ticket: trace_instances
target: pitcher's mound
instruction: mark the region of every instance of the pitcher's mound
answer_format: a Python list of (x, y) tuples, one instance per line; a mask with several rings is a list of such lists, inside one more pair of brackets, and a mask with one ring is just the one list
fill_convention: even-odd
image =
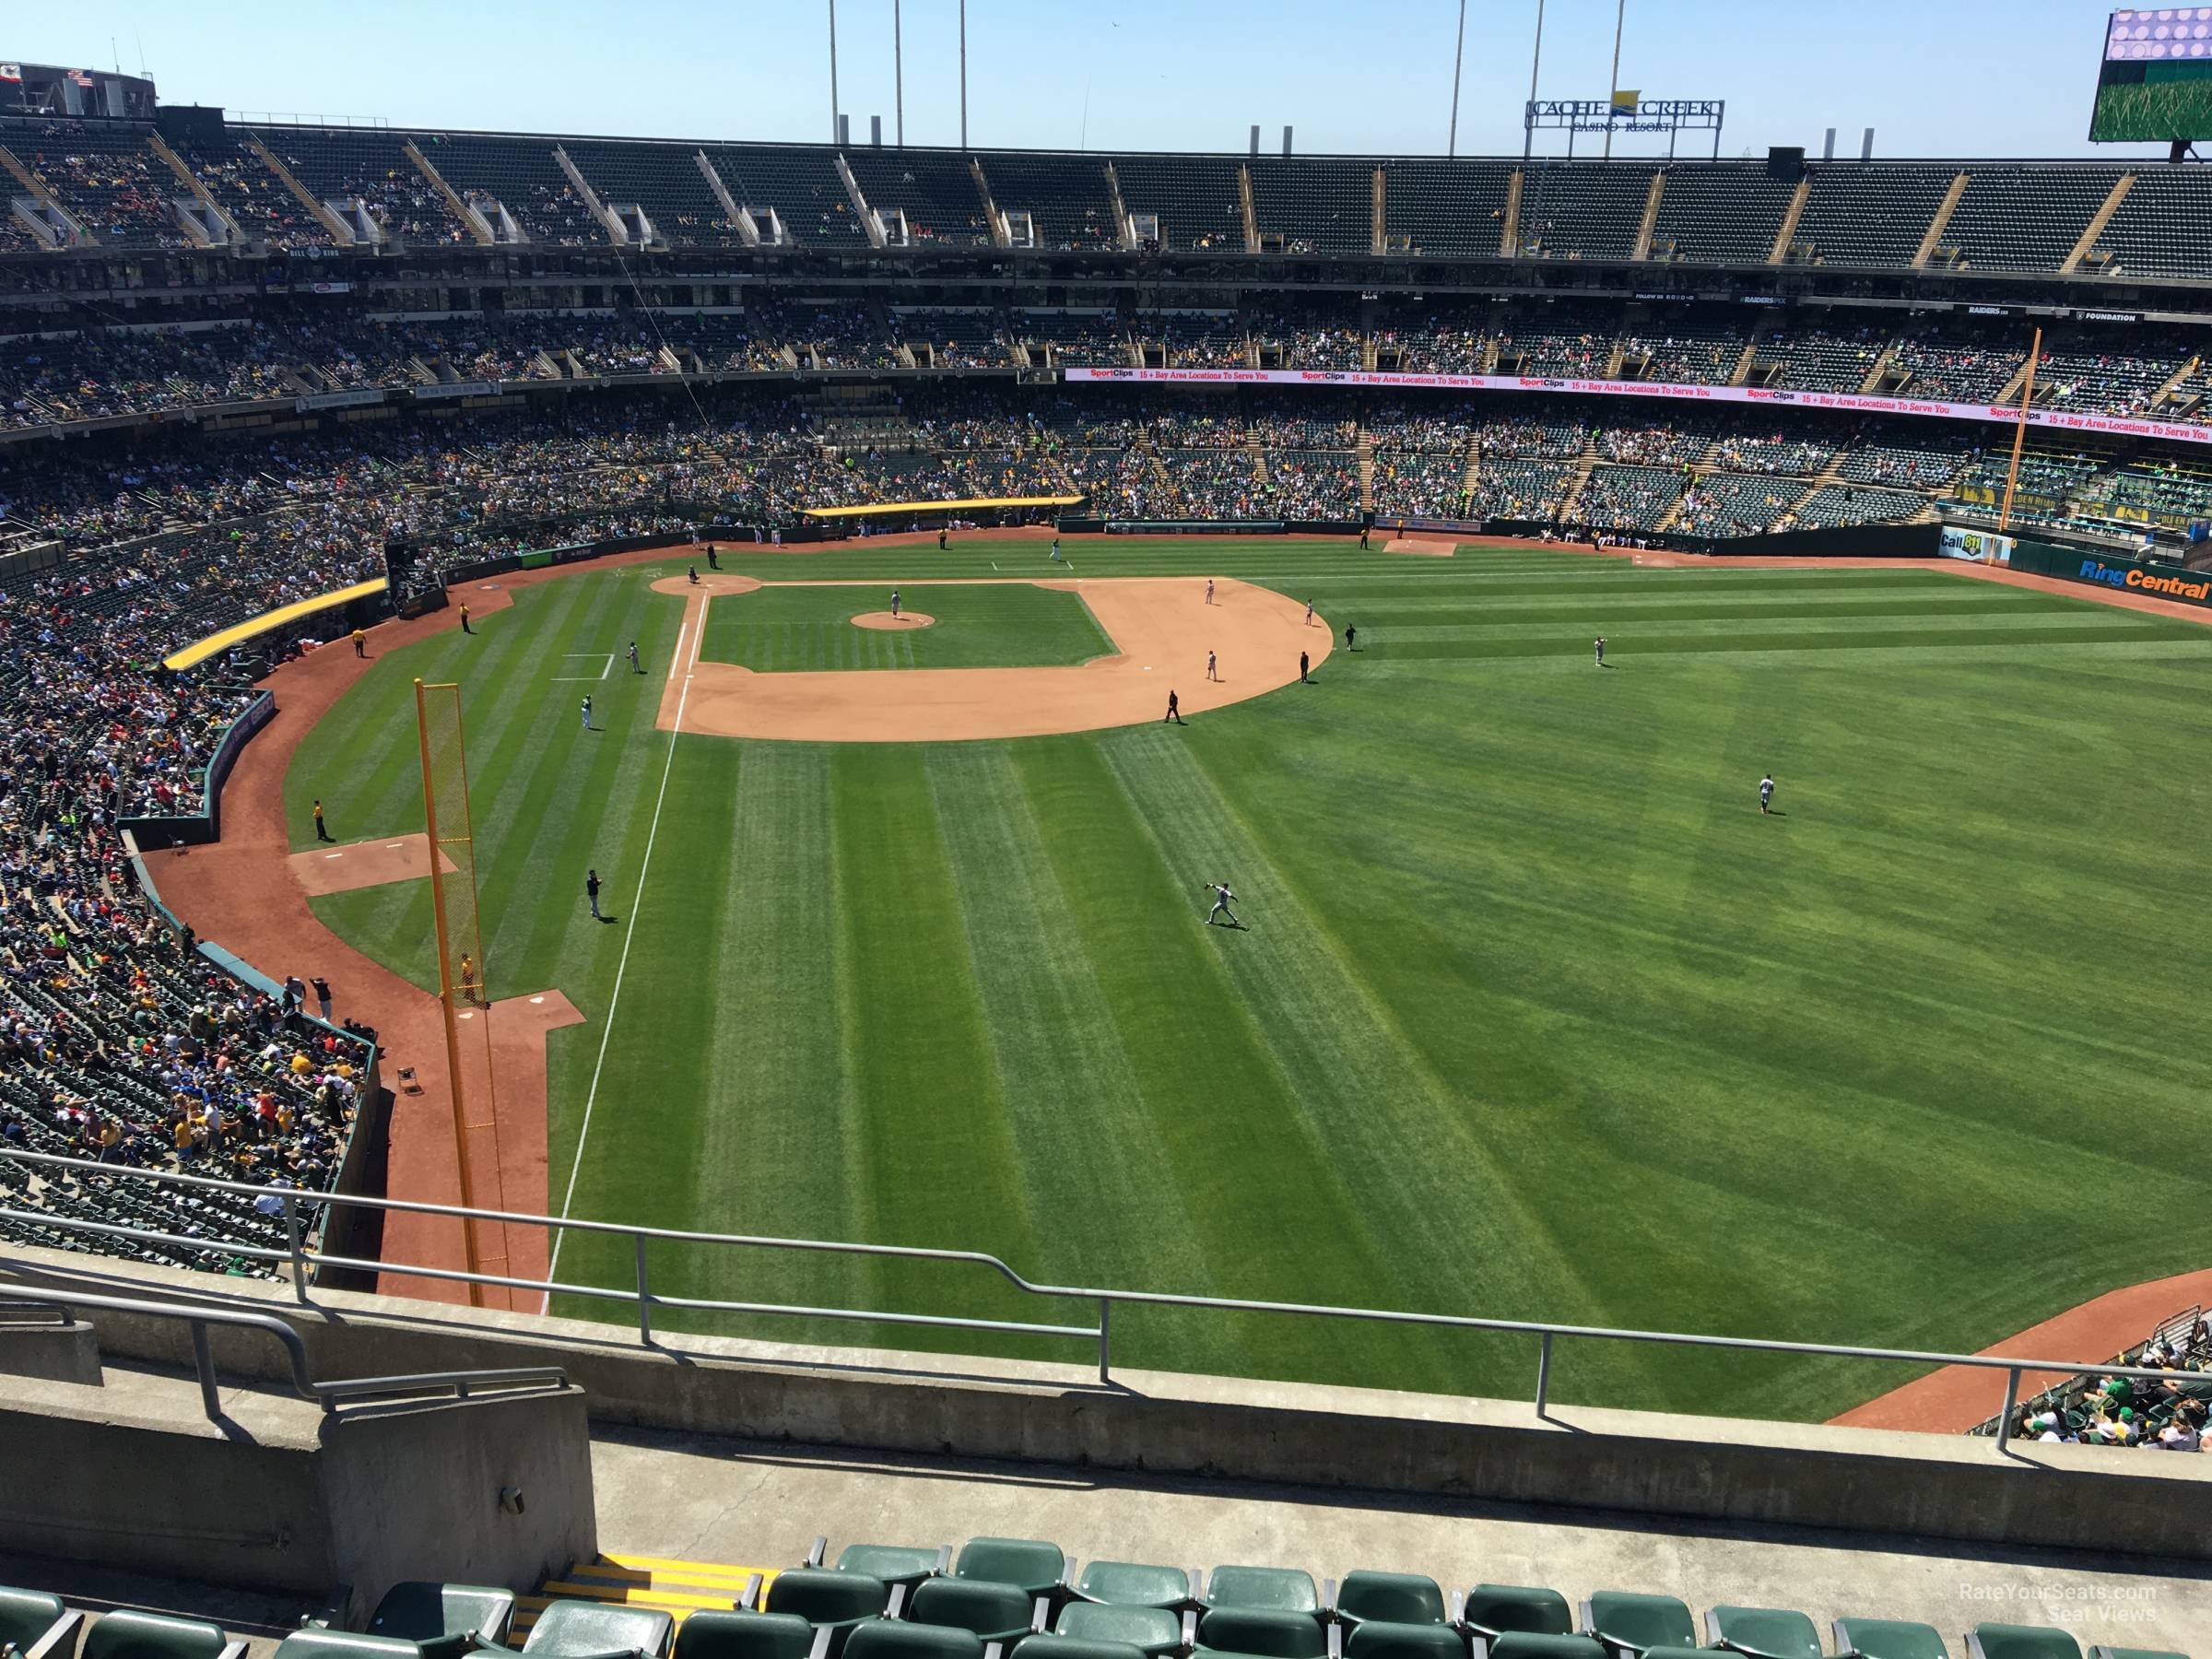
[(1417, 536), (1394, 538), (1384, 544), (1383, 550), (1388, 553), (1419, 555), (1436, 557), (1453, 557), (1456, 549), (1456, 543), (1453, 540)]
[(926, 628), (934, 625), (934, 618), (925, 614), (903, 610), (896, 616), (886, 610), (860, 614), (852, 618), (853, 625), (865, 629), (879, 630), (904, 630)]

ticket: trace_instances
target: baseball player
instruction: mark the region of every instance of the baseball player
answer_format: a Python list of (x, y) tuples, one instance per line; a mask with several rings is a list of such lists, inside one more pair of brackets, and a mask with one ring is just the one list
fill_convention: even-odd
[(1162, 723), (1186, 724), (1180, 715), (1178, 695), (1171, 688), (1168, 695), (1167, 711)]
[(899, 617), (900, 608), (900, 595), (899, 591), (894, 589), (890, 596), (890, 615), (895, 621)]
[(584, 886), (591, 915), (594, 920), (603, 920), (599, 905), (601, 883), (594, 867), (588, 869)]
[(628, 646), (628, 659), (633, 673), (642, 674), (643, 672), (636, 641), (632, 640)]
[(1055, 535), (1051, 546), (1050, 558), (1052, 561), (1065, 562), (1061, 549), (1061, 544), (1059, 538)]
[(1206, 920), (1208, 926), (1213, 925), (1216, 915), (1227, 915), (1231, 926), (1241, 926), (1230, 907), (1235, 897), (1227, 884), (1216, 882), (1208, 885), (1214, 896), (1214, 903)]
[(1595, 665), (1601, 667), (1604, 665), (1605, 641), (1604, 637), (1600, 636), (1594, 640), (1594, 657)]
[(1216, 653), (1209, 650), (1207, 656), (1206, 677), (1208, 681), (1218, 681), (1219, 677), (1218, 674), (1218, 660)]
[(586, 732), (593, 730), (593, 710), (591, 698), (587, 695), (582, 698), (580, 710), (582, 728)]
[(1215, 584), (1214, 579), (1208, 578), (1206, 583), (1204, 603), (1208, 606), (1214, 605)]
[(1771, 803), (1775, 786), (1775, 782), (1771, 773), (1762, 775), (1759, 787), (1759, 808), (1763, 816), (1771, 814)]
[(1313, 623), (1314, 608), (1313, 602), (1309, 600), (1305, 608), (1304, 626), (1311, 627)]

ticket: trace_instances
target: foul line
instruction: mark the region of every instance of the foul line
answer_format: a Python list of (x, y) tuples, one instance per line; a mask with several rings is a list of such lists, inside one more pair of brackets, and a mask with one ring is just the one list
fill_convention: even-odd
[[(641, 861), (639, 886), (629, 920), (600, 1046), (594, 1066), (559, 1218), (565, 1222), (571, 1214), (575, 1188), (581, 1172), (595, 1098), (606, 1059), (636, 927), (641, 910), (647, 878), (691, 679), (689, 665), (684, 663), (685, 631), (688, 622), (680, 627), (671, 671), (685, 668), (684, 682), (670, 735), (669, 749)], [(556, 1230), (549, 1253), (547, 1280), (554, 1280), (565, 1230)], [(551, 1289), (546, 1290), (541, 1305), (541, 1316), (549, 1311)], [(703, 636), (704, 608), (702, 605), (697, 635)], [(698, 637), (694, 636), (692, 663), (696, 663)]]

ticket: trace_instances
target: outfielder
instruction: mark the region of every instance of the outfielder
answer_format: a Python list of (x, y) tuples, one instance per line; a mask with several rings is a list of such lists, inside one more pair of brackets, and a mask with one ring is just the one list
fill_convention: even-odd
[(1226, 883), (1216, 882), (1208, 885), (1214, 895), (1214, 904), (1206, 920), (1208, 926), (1213, 925), (1216, 915), (1227, 915), (1230, 925), (1239, 927), (1242, 925), (1230, 908), (1235, 896)]

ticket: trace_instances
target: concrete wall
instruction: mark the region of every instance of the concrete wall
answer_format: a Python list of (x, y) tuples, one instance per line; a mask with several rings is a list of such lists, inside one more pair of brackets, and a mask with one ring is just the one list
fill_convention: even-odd
[[(1080, 1369), (869, 1350), (811, 1348), (683, 1336), (679, 1347), (642, 1347), (622, 1328), (378, 1298), (318, 1293), (314, 1309), (292, 1308), (284, 1289), (32, 1253), (0, 1257), (0, 1276), (53, 1271), (147, 1288), (250, 1299), (300, 1325), (319, 1375), (556, 1363), (586, 1390), (594, 1420), (802, 1443), (1555, 1504), (1696, 1518), (2212, 1559), (2212, 1462), (2088, 1447), (2025, 1445), (2002, 1457), (1989, 1440), (1567, 1407), (1539, 1420), (1527, 1404), (1159, 1373), (1122, 1372), (1109, 1388)], [(177, 1361), (185, 1343), (182, 1326), (97, 1315), (105, 1349)], [(218, 1338), (225, 1362), (268, 1371), (278, 1358), (274, 1345)]]
[[(0, 1550), (65, 1555), (76, 1560), (201, 1582), (322, 1595), (341, 1583), (354, 1588), (354, 1611), (364, 1615), (391, 1583), (416, 1577), (531, 1587), (550, 1571), (597, 1552), (588, 1430), (582, 1392), (357, 1407), (328, 1416), (310, 1402), (226, 1386), (222, 1425), (206, 1421), (194, 1378), (111, 1364), (104, 1388), (45, 1382), (14, 1383), (0, 1412)], [(520, 1512), (501, 1506), (505, 1488), (519, 1494)]]
[(93, 1386), (100, 1384), (101, 1370), (96, 1332), (88, 1323), (78, 1319), (58, 1325), (49, 1321), (28, 1320), (18, 1323), (0, 1317), (0, 1375), (45, 1379)]

